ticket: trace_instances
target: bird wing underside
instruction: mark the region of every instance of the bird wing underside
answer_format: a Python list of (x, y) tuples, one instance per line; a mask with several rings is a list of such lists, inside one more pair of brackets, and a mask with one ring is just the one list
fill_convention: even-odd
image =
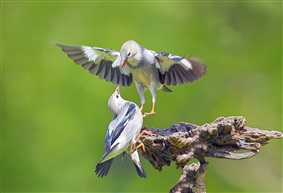
[(157, 62), (156, 66), (159, 70), (159, 76), (161, 85), (162, 84), (169, 85), (173, 85), (173, 86), (190, 82), (192, 82), (205, 75), (206, 71), (206, 65), (200, 60), (194, 57), (190, 56), (189, 58), (185, 58), (164, 52), (160, 52), (162, 53), (156, 53), (154, 54), (156, 58)]
[[(120, 63), (120, 53), (114, 50), (95, 47), (83, 46), (76, 46), (66, 45), (58, 43), (54, 43), (58, 46), (76, 63), (82, 66), (83, 68), (88, 70), (92, 74), (98, 76), (102, 79), (105, 79), (106, 81), (125, 86), (131, 85), (132, 81), (132, 74), (125, 74), (121, 71), (119, 67), (112, 67), (115, 63)], [(118, 64), (114, 66), (119, 66)]]

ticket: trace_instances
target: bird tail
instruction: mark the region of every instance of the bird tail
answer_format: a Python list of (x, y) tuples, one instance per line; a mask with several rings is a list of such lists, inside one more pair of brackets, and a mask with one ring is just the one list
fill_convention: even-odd
[(131, 158), (135, 166), (137, 172), (140, 177), (145, 178), (146, 178), (146, 174), (141, 165), (141, 163), (139, 159), (138, 151), (134, 151), (131, 155)]
[(161, 89), (163, 91), (167, 92), (171, 92), (173, 91), (166, 86), (164, 84)]
[(95, 172), (98, 176), (99, 177), (105, 177), (108, 173), (113, 161), (113, 159), (113, 158), (106, 161), (101, 163), (100, 161), (96, 166), (95, 171)]

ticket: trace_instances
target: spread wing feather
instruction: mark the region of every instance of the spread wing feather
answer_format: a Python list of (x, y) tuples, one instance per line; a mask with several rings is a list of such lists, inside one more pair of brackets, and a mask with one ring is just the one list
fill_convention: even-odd
[(76, 46), (66, 45), (58, 43), (54, 43), (58, 46), (77, 64), (81, 65), (84, 69), (88, 70), (92, 74), (98, 76), (102, 79), (105, 79), (106, 81), (125, 86), (130, 86), (132, 82), (132, 74), (130, 73), (125, 74), (125, 72), (122, 72), (119, 67), (113, 67), (112, 63), (119, 63), (120, 59), (120, 53), (114, 50), (95, 47), (83, 46)]
[(161, 85), (162, 84), (169, 85), (174, 85), (172, 86), (183, 84), (190, 82), (192, 82), (205, 75), (207, 66), (200, 60), (194, 57), (185, 58), (168, 53), (164, 52), (160, 52), (158, 53), (154, 53), (157, 62), (156, 66), (159, 70), (159, 76)]

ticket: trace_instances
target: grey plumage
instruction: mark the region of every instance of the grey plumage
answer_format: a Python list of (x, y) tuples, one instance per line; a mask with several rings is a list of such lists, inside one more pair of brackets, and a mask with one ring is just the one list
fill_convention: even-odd
[(141, 101), (141, 108), (142, 110), (145, 103), (144, 92), (146, 90), (150, 90), (152, 97), (152, 101), (153, 105), (150, 114), (155, 114), (154, 109), (156, 98), (156, 90), (160, 89), (164, 91), (171, 92), (171, 90), (166, 86), (173, 86), (195, 81), (206, 73), (206, 65), (200, 60), (191, 56), (187, 58), (182, 57), (165, 52), (156, 52), (145, 48), (131, 39), (123, 44), (119, 52), (111, 49), (106, 49), (97, 47), (81, 46), (72, 46), (56, 43), (71, 58), (78, 64), (87, 69), (91, 73), (98, 76), (106, 81), (125, 86), (130, 86), (134, 79)]

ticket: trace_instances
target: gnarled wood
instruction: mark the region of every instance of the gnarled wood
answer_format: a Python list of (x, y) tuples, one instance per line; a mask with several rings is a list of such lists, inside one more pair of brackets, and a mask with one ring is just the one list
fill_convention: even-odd
[[(141, 137), (141, 141), (145, 144), (146, 152), (142, 152), (143, 157), (149, 161), (155, 169), (161, 171), (163, 166), (169, 166), (172, 162), (176, 162), (176, 168), (183, 167), (183, 173), (178, 183), (172, 188), (170, 192), (195, 192), (205, 192), (204, 177), (205, 176), (207, 163), (205, 161), (205, 157), (221, 158), (238, 160), (250, 158), (256, 155), (261, 147), (267, 144), (268, 140), (275, 138), (282, 138), (283, 134), (278, 131), (272, 131), (260, 130), (256, 128), (252, 128), (245, 125), (246, 119), (241, 116), (234, 116), (226, 118), (222, 117), (217, 118), (214, 122), (200, 126), (194, 124), (186, 123), (175, 124), (166, 129), (146, 128), (145, 130), (150, 131), (157, 136), (149, 136), (145, 135)], [(185, 165), (194, 157), (200, 161), (199, 163), (194, 163), (188, 166)], [(245, 150), (239, 153), (238, 150)]]

